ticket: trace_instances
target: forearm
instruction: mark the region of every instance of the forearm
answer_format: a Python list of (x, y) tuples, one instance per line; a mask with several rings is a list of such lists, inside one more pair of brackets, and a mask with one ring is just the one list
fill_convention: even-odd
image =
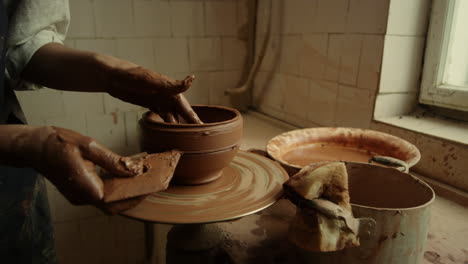
[(108, 86), (109, 80), (108, 72), (114, 67), (120, 67), (127, 65), (128, 63), (112, 57), (91, 52), (78, 50), (66, 47), (57, 43), (50, 43), (40, 48), (33, 56), (21, 75), (26, 80), (47, 87), (60, 90), (95, 92), (105, 92)]
[(0, 165), (4, 165), (16, 167), (37, 167), (41, 161), (40, 160), (43, 147), (43, 143), (51, 133), (53, 129), (50, 127), (40, 127), (25, 125), (0, 125)]

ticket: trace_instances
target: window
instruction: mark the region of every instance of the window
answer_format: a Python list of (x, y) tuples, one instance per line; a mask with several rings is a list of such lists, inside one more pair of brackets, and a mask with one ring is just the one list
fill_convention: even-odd
[(434, 0), (429, 31), (427, 37), (427, 43), (422, 81), (421, 85), (420, 102), (426, 104), (457, 110), (468, 111), (468, 31), (467, 27), (468, 23), (468, 0)]

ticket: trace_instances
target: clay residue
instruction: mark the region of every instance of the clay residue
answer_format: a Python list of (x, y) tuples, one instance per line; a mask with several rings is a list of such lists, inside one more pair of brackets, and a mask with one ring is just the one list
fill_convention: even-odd
[(138, 206), (123, 214), (140, 219), (162, 223), (199, 223), (214, 222), (238, 218), (255, 212), (275, 202), (281, 195), (281, 184), (287, 179), (287, 175), (283, 169), (272, 161), (254, 154), (243, 152), (238, 152), (237, 156), (230, 165), (223, 170), (223, 176), (214, 182), (194, 186), (172, 185), (165, 191), (152, 194)]
[[(332, 127), (325, 127), (321, 128), (315, 128), (301, 129), (287, 132), (277, 136), (269, 141), (267, 145), (267, 151), (270, 156), (286, 165), (294, 166), (297, 168), (302, 168), (285, 160), (285, 155), (289, 152), (302, 148), (308, 148), (313, 145), (318, 146), (322, 144), (325, 146), (332, 146), (331, 150), (321, 149), (322, 153), (310, 153), (314, 155), (317, 154), (320, 160), (324, 160), (320, 154), (324, 156), (333, 156), (333, 154), (338, 154), (338, 156), (327, 160), (363, 161), (368, 162), (368, 157), (360, 156), (362, 157), (355, 156), (360, 152), (361, 154), (366, 153), (370, 155), (375, 155), (392, 157), (406, 162), (410, 167), (416, 164), (420, 158), (420, 152), (414, 145), (400, 138), (381, 132), (370, 130), (350, 128)], [(296, 160), (296, 163), (308, 164), (309, 160)], [(349, 152), (343, 150), (351, 150), (356, 149), (356, 153)], [(332, 148), (336, 147), (343, 148), (338, 150)], [(336, 153), (326, 153), (328, 152), (334, 152)], [(346, 159), (351, 157), (351, 160)]]
[(360, 149), (345, 147), (338, 146), (334, 145), (316, 144), (311, 144), (292, 149), (283, 155), (282, 158), (286, 162), (297, 166), (304, 167), (312, 163), (324, 161), (331, 161), (335, 160), (340, 161), (347, 161), (362, 162), (367, 163), (371, 158), (374, 154), (372, 152)]
[(135, 167), (142, 171), (140, 174), (134, 177), (120, 178), (107, 178), (103, 179), (104, 183), (104, 202), (110, 202), (127, 199), (138, 196), (145, 195), (164, 190), (167, 188), (175, 170), (175, 166), (181, 155), (181, 153), (177, 151), (169, 151), (169, 152), (154, 154), (146, 156), (138, 161), (139, 165)]
[(122, 157), (120, 161), (121, 165), (131, 174), (135, 176), (138, 175), (142, 174), (144, 170), (144, 160), (147, 158), (141, 158), (137, 159), (126, 157)]

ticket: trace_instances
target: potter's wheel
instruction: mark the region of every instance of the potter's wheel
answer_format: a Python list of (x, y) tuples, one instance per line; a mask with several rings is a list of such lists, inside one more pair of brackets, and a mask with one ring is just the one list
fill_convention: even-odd
[(239, 151), (233, 161), (224, 170), (221, 178), (211, 183), (193, 186), (171, 185), (165, 192), (159, 192), (149, 196), (136, 207), (122, 213), (129, 217), (151, 222), (173, 224), (185, 224), (210, 223), (237, 219), (264, 209), (277, 201), (282, 194), (282, 184), (288, 179), (288, 175), (281, 166), (266, 158), (249, 152)]

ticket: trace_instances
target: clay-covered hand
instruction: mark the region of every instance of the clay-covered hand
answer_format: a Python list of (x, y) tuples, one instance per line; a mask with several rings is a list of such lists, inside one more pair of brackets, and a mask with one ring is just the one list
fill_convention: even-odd
[(188, 76), (183, 80), (178, 81), (130, 62), (102, 54), (69, 48), (57, 43), (49, 43), (37, 50), (23, 71), (21, 76), (27, 81), (55, 89), (73, 91), (96, 92), (105, 92), (124, 101), (166, 113), (176, 113), (182, 116), (190, 123), (195, 123), (200, 120), (192, 117), (193, 111), (188, 103), (184, 103), (184, 98), (181, 93), (185, 91), (191, 86), (194, 76)]
[(125, 177), (135, 176), (142, 172), (141, 164), (129, 158), (119, 156), (91, 138), (67, 129), (49, 126), (41, 127), (22, 125), (1, 125), (0, 130), (0, 164), (21, 167), (30, 167), (34, 168), (53, 183), (58, 189), (71, 203), (76, 205), (85, 204), (100, 204), (104, 196), (102, 179), (95, 173), (95, 163), (115, 175)]
[(182, 80), (174, 80), (164, 75), (134, 64), (130, 62), (106, 56), (99, 56), (105, 66), (105, 72), (109, 81), (106, 90), (110, 95), (127, 102), (149, 108), (160, 114), (164, 121), (173, 123), (177, 122), (178, 115), (190, 123), (201, 123), (198, 117), (182, 93), (189, 89), (196, 76), (190, 75)]

